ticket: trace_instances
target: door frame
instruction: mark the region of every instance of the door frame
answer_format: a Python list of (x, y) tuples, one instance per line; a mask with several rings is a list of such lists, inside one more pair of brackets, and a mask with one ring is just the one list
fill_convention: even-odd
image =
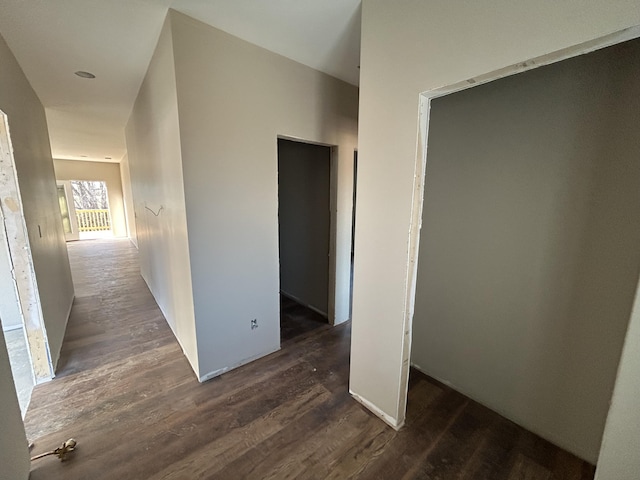
[(71, 233), (65, 233), (65, 239), (68, 243), (68, 241), (76, 241), (80, 239), (79, 235), (79, 231), (78, 224), (73, 196), (73, 192), (71, 186), (71, 181), (67, 180), (57, 180), (57, 188), (63, 187), (68, 211), (69, 219), (71, 227)]
[(27, 338), (28, 348), (36, 384), (51, 380), (55, 374), (51, 358), (31, 249), (16, 170), (7, 115), (0, 110), (0, 210), (1, 234), (9, 250), (10, 265), (16, 284), (20, 308)]
[(415, 159), (410, 230), (408, 236), (407, 274), (405, 280), (405, 306), (402, 326), (403, 332), (399, 377), (400, 383), (394, 415), (388, 415), (367, 400), (356, 397), (373, 412), (397, 430), (404, 424), (406, 414), (409, 380), (413, 319), (416, 291), (420, 234), (425, 188), (425, 180), (428, 155), (429, 126), (431, 101), (437, 98), (479, 86), (493, 81), (581, 55), (640, 37), (640, 27), (632, 27), (587, 42), (563, 49), (476, 76), (470, 79), (420, 93), (419, 98), (417, 150)]
[(336, 322), (337, 271), (340, 266), (337, 263), (337, 189), (338, 183), (337, 179), (338, 175), (338, 146), (330, 144), (302, 139), (298, 137), (283, 135), (277, 135), (276, 142), (276, 162), (278, 162), (277, 140), (285, 140), (305, 144), (321, 146), (330, 148), (329, 213), (330, 217), (329, 234), (328, 275), (328, 290), (327, 317), (329, 325), (334, 325), (342, 322)]

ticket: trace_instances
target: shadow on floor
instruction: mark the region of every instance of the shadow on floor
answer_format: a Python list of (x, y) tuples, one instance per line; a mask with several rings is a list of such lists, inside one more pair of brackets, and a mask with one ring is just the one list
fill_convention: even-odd
[(280, 318), (281, 331), (281, 341), (285, 342), (328, 325), (327, 319), (323, 316), (307, 307), (300, 304), (285, 296), (280, 295), (281, 319)]

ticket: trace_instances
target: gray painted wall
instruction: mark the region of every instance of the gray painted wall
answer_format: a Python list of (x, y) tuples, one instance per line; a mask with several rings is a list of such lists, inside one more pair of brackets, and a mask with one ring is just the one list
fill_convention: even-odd
[(278, 139), (278, 201), (280, 272), (280, 290), (299, 302), (327, 315), (328, 309), (329, 291), (330, 189), (330, 173), (331, 151), (329, 147)]
[(640, 144), (637, 140), (640, 85), (636, 81), (640, 64), (640, 40), (617, 46), (434, 100), (431, 107), (427, 170), (412, 343), (412, 362), (419, 368), (531, 430), (595, 464), (621, 350), (634, 297), (640, 258)]

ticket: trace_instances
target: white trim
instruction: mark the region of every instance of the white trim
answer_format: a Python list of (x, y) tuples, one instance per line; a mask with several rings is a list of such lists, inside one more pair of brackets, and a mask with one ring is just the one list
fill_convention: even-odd
[(404, 418), (398, 423), (396, 419), (389, 415), (384, 412), (375, 405), (359, 395), (354, 392), (350, 389), (349, 392), (354, 399), (361, 404), (366, 408), (377, 416), (391, 427), (396, 430), (400, 430), (404, 425)]
[(199, 377), (199, 382), (202, 383), (209, 380), (213, 378), (221, 375), (236, 368), (240, 367), (253, 361), (266, 356), (270, 354), (274, 353), (280, 350), (280, 346), (269, 349), (258, 354), (247, 358), (240, 361), (229, 366), (224, 367), (213, 371)]

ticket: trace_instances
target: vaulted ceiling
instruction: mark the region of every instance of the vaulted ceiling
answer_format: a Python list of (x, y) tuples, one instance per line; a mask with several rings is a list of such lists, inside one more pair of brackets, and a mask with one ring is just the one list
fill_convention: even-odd
[[(155, 47), (167, 10), (171, 8), (253, 43), (355, 85), (359, 77), (360, 21), (360, 0), (0, 0), (0, 31), (45, 107), (54, 158), (108, 161), (119, 161), (126, 152), (124, 128)], [(77, 71), (86, 71), (95, 74), (96, 79), (83, 79), (73, 74)]]

